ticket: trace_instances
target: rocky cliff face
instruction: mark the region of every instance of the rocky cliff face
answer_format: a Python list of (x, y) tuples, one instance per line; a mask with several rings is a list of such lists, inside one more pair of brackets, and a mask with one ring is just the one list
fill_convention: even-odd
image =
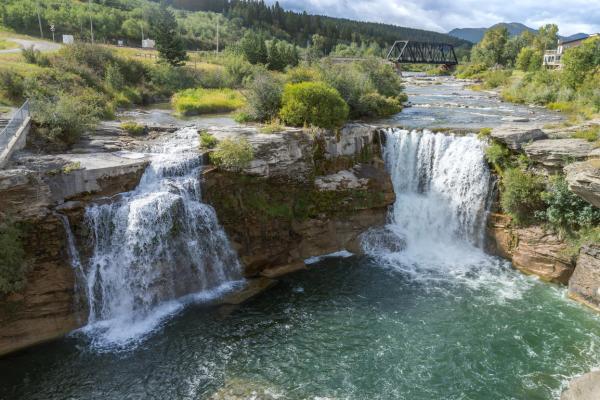
[[(394, 202), (393, 187), (379, 155), (378, 129), (367, 125), (350, 125), (338, 132), (291, 129), (275, 134), (262, 134), (252, 128), (217, 129), (213, 132), (217, 137), (244, 135), (254, 147), (255, 157), (247, 169), (240, 172), (221, 171), (215, 168), (207, 168), (202, 177), (203, 200), (213, 205), (244, 265), (246, 276), (262, 275), (272, 278), (304, 267), (304, 259), (337, 251), (346, 248), (358, 252), (358, 236), (370, 227), (385, 224), (388, 206)], [(87, 320), (87, 313), (75, 290), (75, 272), (70, 264), (63, 218), (68, 218), (79, 243), (85, 243), (86, 228), (83, 222), (84, 207), (91, 202), (111, 201), (111, 196), (131, 190), (137, 186), (148, 161), (135, 153), (96, 153), (25, 157), (17, 158), (11, 169), (0, 171), (0, 215), (10, 215), (24, 228), (23, 242), (26, 246), (27, 284), (23, 291), (0, 298), (0, 355), (59, 337), (82, 325)], [(87, 249), (80, 249), (84, 258)]]
[(572, 277), (569, 281), (569, 297), (581, 302), (599, 311), (600, 311), (600, 244), (592, 244), (581, 248), (577, 260), (577, 267)]
[(535, 226), (524, 228), (512, 228), (510, 222), (510, 218), (502, 214), (492, 214), (488, 221), (487, 234), (488, 232), (487, 251), (512, 261), (514, 267), (527, 274), (535, 275), (546, 281), (567, 284), (575, 268), (575, 261), (565, 253), (566, 245), (563, 240), (539, 226)]
[[(345, 249), (358, 250), (358, 236), (370, 227), (384, 225), (388, 208), (395, 198), (391, 181), (379, 156), (378, 130), (365, 125), (351, 125), (338, 133), (323, 131), (315, 132), (289, 131), (278, 134), (276, 140), (269, 140), (262, 135), (253, 135), (250, 140), (255, 148), (255, 161), (241, 174), (212, 169), (205, 171), (203, 178), (203, 200), (212, 205), (244, 264), (246, 276), (261, 274), (272, 277), (275, 271), (287, 271), (302, 268), (304, 259)], [(282, 160), (287, 168), (277, 168), (278, 160)]]
[(136, 186), (147, 164), (145, 160), (133, 160), (106, 154), (77, 156), (77, 171), (62, 170), (67, 165), (75, 165), (70, 155), (55, 156), (47, 160), (37, 156), (34, 164), (24, 163), (16, 168), (0, 171), (0, 217), (10, 216), (22, 227), (27, 269), (26, 277), (27, 283), (23, 291), (0, 297), (0, 355), (61, 336), (78, 327), (85, 321), (85, 312), (77, 304), (75, 290), (75, 274), (69, 261), (65, 230), (59, 213), (69, 217), (75, 224), (81, 221), (84, 202), (126, 191)]

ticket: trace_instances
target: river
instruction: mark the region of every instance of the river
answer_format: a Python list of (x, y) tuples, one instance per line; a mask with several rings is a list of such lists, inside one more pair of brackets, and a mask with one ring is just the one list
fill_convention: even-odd
[[(81, 330), (62, 340), (35, 347), (0, 360), (0, 399), (200, 399), (214, 397), (220, 399), (556, 399), (570, 377), (600, 366), (600, 317), (566, 297), (565, 289), (515, 272), (507, 261), (484, 254), (480, 248), (490, 192), (490, 175), (483, 159), (482, 144), (473, 136), (456, 136), (389, 129), (384, 154), (397, 197), (386, 228), (372, 232), (364, 241), (369, 257), (342, 256), (313, 259), (308, 270), (284, 277), (276, 287), (237, 308), (213, 307), (199, 303), (177, 308), (141, 339), (128, 346), (97, 341), (99, 336)], [(508, 116), (543, 121), (560, 118), (541, 109), (499, 103), (491, 94), (470, 91), (451, 78), (433, 79), (408, 78), (407, 91), (414, 106), (392, 119), (397, 124), (418, 128), (438, 126), (464, 128), (493, 126)], [(139, 187), (130, 197), (146, 195)]]

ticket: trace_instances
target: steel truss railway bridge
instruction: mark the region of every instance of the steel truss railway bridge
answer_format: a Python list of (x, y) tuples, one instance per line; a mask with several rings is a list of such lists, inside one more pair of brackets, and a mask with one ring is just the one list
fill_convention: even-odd
[(443, 43), (421, 42), (409, 40), (399, 40), (394, 43), (387, 55), (387, 60), (394, 63), (398, 67), (402, 64), (432, 64), (441, 65), (448, 68), (459, 64), (454, 51), (454, 47), (450, 44)]

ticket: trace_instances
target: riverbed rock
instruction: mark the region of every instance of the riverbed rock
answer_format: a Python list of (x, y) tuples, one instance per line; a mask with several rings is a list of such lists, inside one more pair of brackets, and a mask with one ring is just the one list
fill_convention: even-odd
[(589, 160), (587, 161), (579, 162), (568, 165), (565, 167), (566, 177), (570, 190), (591, 204), (597, 207), (600, 207), (600, 160)]
[(524, 145), (539, 140), (547, 139), (548, 135), (541, 129), (537, 127), (517, 126), (508, 124), (510, 125), (502, 125), (499, 127), (493, 129), (491, 133), (491, 137), (504, 144), (510, 149), (514, 151), (520, 151)]
[(549, 173), (554, 173), (561, 172), (563, 167), (567, 164), (574, 161), (580, 161), (585, 160), (593, 149), (593, 144), (583, 139), (548, 139), (544, 140), (539, 140), (524, 146), (524, 151), (534, 163), (535, 165), (544, 169)]
[(570, 297), (590, 307), (600, 311), (600, 244), (591, 244), (581, 248), (578, 256), (575, 270), (569, 282), (569, 297)]
[(535, 275), (546, 281), (567, 284), (576, 266), (571, 256), (565, 255), (566, 245), (563, 240), (550, 232), (545, 231), (542, 227), (535, 226), (531, 227), (518, 229), (515, 232), (518, 242), (512, 253), (512, 262), (515, 267), (525, 273)]
[(600, 399), (600, 371), (593, 371), (573, 379), (569, 382), (568, 387), (561, 395), (561, 400), (596, 400)]

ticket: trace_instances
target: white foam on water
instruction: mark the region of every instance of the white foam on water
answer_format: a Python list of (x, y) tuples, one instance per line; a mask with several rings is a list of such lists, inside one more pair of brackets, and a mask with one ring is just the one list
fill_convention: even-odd
[(82, 285), (85, 289), (89, 311), (88, 326), (83, 330), (92, 336), (93, 342), (102, 346), (123, 346), (137, 341), (151, 332), (169, 316), (179, 312), (188, 302), (210, 299), (231, 288), (232, 284), (242, 278), (240, 265), (224, 231), (219, 224), (214, 209), (201, 201), (200, 179), (201, 159), (197, 151), (198, 135), (195, 129), (183, 128), (167, 141), (150, 149), (151, 162), (136, 189), (123, 194), (116, 203), (91, 205), (86, 210), (86, 220), (92, 234), (93, 250), (90, 259), (82, 265)]
[(342, 250), (340, 251), (331, 253), (319, 256), (310, 257), (304, 260), (304, 263), (308, 265), (317, 263), (327, 258), (347, 258), (353, 256), (353, 253), (350, 252), (346, 250)]

